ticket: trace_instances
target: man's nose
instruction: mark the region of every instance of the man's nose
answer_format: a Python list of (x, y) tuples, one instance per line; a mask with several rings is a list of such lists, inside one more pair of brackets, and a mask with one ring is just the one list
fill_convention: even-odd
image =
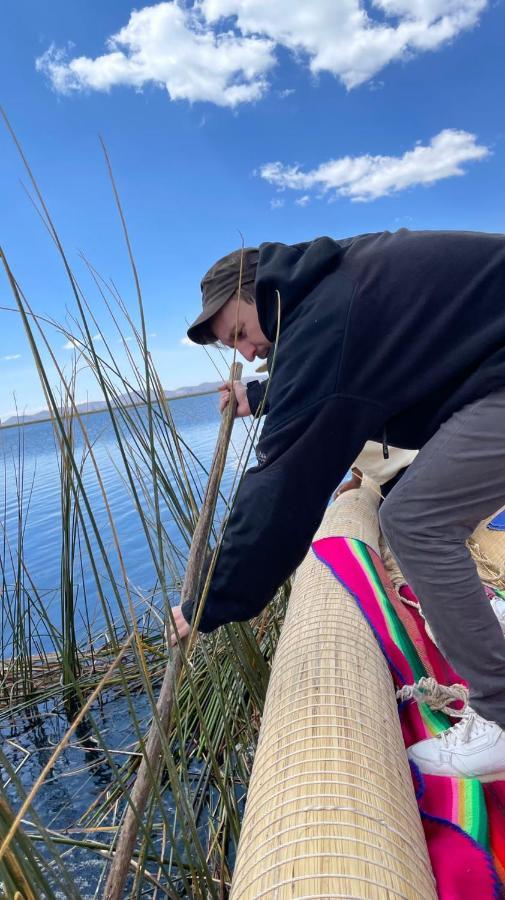
[(251, 362), (256, 358), (256, 351), (254, 345), (247, 341), (243, 341), (238, 343), (237, 348), (243, 357), (247, 360)]

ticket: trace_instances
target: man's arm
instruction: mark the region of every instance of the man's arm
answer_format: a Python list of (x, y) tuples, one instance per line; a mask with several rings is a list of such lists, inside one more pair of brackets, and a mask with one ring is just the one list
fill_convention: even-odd
[[(270, 429), (258, 444), (257, 453), (260, 464), (246, 473), (238, 492), (235, 504), (230, 516), (199, 626), (200, 631), (209, 632), (228, 622), (246, 620), (258, 614), (273, 597), (277, 589), (301, 562), (321, 521), (333, 490), (343, 477), (361, 449), (368, 435), (381, 427), (384, 416), (382, 409), (361, 399), (334, 396), (327, 398), (300, 413), (280, 426)], [(182, 608), (183, 617), (190, 622), (193, 604), (188, 601)]]

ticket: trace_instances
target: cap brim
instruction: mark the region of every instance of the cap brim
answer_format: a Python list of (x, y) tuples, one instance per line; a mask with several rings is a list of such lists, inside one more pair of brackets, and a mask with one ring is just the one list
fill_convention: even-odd
[(201, 283), (203, 307), (202, 311), (187, 331), (188, 338), (195, 343), (200, 344), (213, 343), (216, 339), (210, 326), (210, 321), (220, 310), (240, 289), (254, 283), (256, 274), (258, 252), (257, 248), (243, 248), (221, 259), (206, 273)]
[(187, 334), (188, 338), (193, 342), (202, 345), (213, 343), (216, 339), (213, 333), (210, 325), (210, 321), (219, 310), (224, 306), (227, 301), (219, 298), (212, 303), (208, 303), (200, 314), (188, 329)]

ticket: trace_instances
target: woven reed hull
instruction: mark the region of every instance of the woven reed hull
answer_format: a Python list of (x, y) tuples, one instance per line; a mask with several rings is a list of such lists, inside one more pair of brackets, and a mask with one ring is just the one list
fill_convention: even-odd
[[(371, 631), (353, 599), (310, 551), (297, 573), (285, 623), (274, 661), (251, 780), (231, 893), (232, 900), (300, 898), (416, 898), (428, 900), (437, 896), (399, 725), (393, 685), (387, 665)], [(377, 548), (376, 502), (372, 493), (364, 488), (344, 494), (328, 511), (318, 536), (340, 535), (358, 537)]]
[(488, 530), (487, 526), (498, 513), (503, 511), (503, 507), (490, 517), (479, 524), (468, 541), (468, 545), (477, 566), (479, 577), (484, 582), (505, 591), (505, 532), (501, 531)]

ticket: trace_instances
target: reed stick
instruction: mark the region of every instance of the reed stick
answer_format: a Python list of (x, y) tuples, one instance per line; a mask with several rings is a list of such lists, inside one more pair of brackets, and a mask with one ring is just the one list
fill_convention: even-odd
[[(178, 678), (182, 667), (181, 647), (174, 647), (167, 665), (154, 716), (149, 733), (143, 756), (129, 800), (129, 805), (120, 829), (112, 862), (104, 890), (103, 900), (119, 900), (122, 895), (136, 840), (138, 831), (154, 779), (159, 779), (163, 759), (162, 734), (168, 735), (171, 716)], [(205, 557), (236, 410), (236, 399), (232, 389), (230, 401), (223, 414), (202, 508), (193, 536), (186, 570), (181, 591), (181, 604), (190, 598), (196, 598)], [(230, 370), (230, 382), (240, 380), (242, 373), (242, 363), (233, 363)], [(190, 639), (184, 639), (181, 643), (183, 652)]]

